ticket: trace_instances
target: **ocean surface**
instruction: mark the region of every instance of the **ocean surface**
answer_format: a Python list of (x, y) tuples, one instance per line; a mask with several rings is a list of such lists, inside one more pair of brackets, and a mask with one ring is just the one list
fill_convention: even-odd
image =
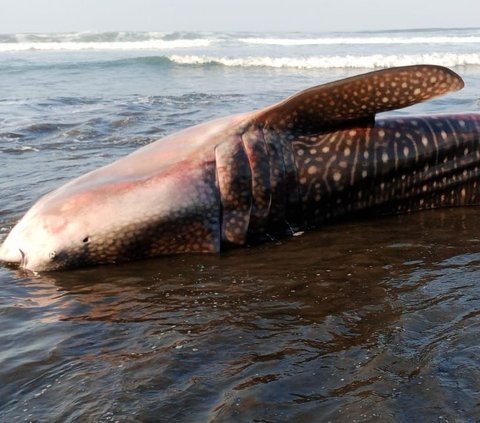
[[(0, 422), (480, 422), (480, 209), (457, 208), (330, 225), (295, 238), (221, 254), (170, 257), (122, 265), (36, 275), (0, 266)], [(344, 33), (131, 33), (0, 34), (0, 240), (36, 199), (67, 180), (108, 163), (170, 133), (213, 118), (266, 106), (309, 86), (388, 66), (427, 63), (450, 66), (467, 82), (464, 90), (393, 114), (480, 112), (480, 29), (427, 29), (423, 30)]]

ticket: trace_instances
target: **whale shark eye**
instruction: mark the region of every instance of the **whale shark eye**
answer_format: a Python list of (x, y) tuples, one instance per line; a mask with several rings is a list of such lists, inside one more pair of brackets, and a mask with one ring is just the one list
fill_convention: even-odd
[(49, 254), (49, 258), (52, 259), (54, 259), (56, 257), (56, 253), (55, 251), (51, 251)]
[(89, 241), (89, 237), (88, 236), (86, 237), (81, 241), (84, 243), (88, 243)]

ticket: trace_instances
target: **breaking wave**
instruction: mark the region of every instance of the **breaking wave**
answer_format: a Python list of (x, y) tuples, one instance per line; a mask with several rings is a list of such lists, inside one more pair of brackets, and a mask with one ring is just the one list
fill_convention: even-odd
[(394, 45), (434, 45), (439, 46), (466, 45), (471, 46), (480, 45), (480, 29), (471, 30), (433, 31), (417, 31), (403, 32), (387, 31), (379, 33), (308, 34), (310, 35), (272, 33), (268, 34), (238, 33), (180, 32), (165, 33), (161, 32), (102, 32), (10, 34), (0, 34), (0, 52), (37, 50), (44, 51), (68, 50), (72, 51), (81, 50), (147, 50), (185, 48), (203, 48), (213, 46), (232, 48), (255, 46), (329, 46), (341, 45), (345, 46), (368, 45), (374, 46), (379, 45), (385, 46)]
[(286, 46), (319, 45), (337, 45), (341, 44), (358, 45), (387, 44), (476, 44), (480, 44), (480, 36), (424, 36), (402, 37), (372, 36), (374, 37), (333, 37), (311, 38), (241, 38), (240, 41), (247, 44), (270, 45)]
[(297, 58), (287, 57), (253, 57), (239, 58), (217, 57), (190, 55), (174, 55), (168, 56), (168, 59), (174, 63), (184, 65), (220, 65), (230, 67), (244, 67), (248, 68), (255, 67), (286, 68), (311, 69), (346, 68), (378, 68), (419, 64), (435, 64), (450, 67), (476, 65), (480, 65), (480, 53), (459, 54), (451, 53), (430, 53), (428, 54), (398, 55), (374, 55), (356, 56), (352, 55), (340, 56), (321, 56)]
[(205, 39), (178, 39), (174, 40), (156, 39), (149, 40), (129, 41), (64, 41), (60, 42), (56, 41), (32, 41), (17, 43), (6, 42), (0, 43), (0, 52), (9, 52), (34, 50), (47, 51), (57, 51), (66, 50), (70, 51), (89, 50), (155, 50), (168, 49), (208, 47), (213, 40)]
[[(99, 69), (132, 67), (167, 68), (172, 66), (193, 67), (221, 67), (253, 69), (255, 68), (300, 69), (312, 70), (317, 69), (371, 69), (420, 64), (434, 64), (448, 67), (469, 66), (480, 66), (480, 53), (467, 53), (463, 54), (449, 53), (427, 53), (429, 54), (395, 55), (342, 55), (299, 57), (273, 57), (267, 56), (229, 57), (202, 55), (182, 55), (178, 54), (134, 57), (121, 59), (101, 60), (92, 60), (62, 63), (55, 64), (55, 69)], [(27, 64), (23, 63), (2, 66), (4, 72), (27, 72), (50, 68), (51, 64), (47, 62)]]

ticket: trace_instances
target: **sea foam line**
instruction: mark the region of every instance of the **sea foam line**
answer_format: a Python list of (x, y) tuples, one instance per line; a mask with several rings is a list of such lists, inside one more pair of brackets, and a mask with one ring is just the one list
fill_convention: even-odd
[(195, 39), (187, 40), (180, 39), (176, 40), (156, 40), (109, 42), (30, 42), (12, 43), (0, 43), (0, 52), (26, 51), (30, 50), (53, 51), (68, 50), (72, 51), (83, 50), (152, 50), (165, 49), (186, 48), (207, 47), (211, 44), (212, 40), (204, 39)]
[(240, 38), (239, 41), (249, 44), (289, 46), (314, 45), (332, 45), (343, 44), (360, 45), (383, 44), (473, 44), (480, 43), (480, 36), (462, 36), (420, 37), (416, 37), (334, 37), (312, 38), (297, 38), (293, 39), (287, 38)]
[(340, 68), (379, 68), (397, 66), (402, 66), (427, 63), (441, 65), (449, 67), (468, 65), (480, 65), (480, 54), (474, 53), (466, 54), (444, 53), (430, 53), (426, 54), (400, 55), (379, 55), (356, 56), (352, 55), (340, 56), (320, 56), (300, 58), (284, 57), (275, 58), (269, 57), (255, 57), (235, 58), (189, 55), (174, 55), (168, 56), (169, 60), (175, 63), (185, 65), (201, 65), (214, 64), (232, 67), (260, 67), (283, 68), (315, 69)]

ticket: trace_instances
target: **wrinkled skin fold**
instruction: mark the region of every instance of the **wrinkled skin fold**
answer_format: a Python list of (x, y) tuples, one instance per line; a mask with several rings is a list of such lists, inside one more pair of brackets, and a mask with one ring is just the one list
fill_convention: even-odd
[(0, 260), (34, 271), (46, 271), (126, 261), (169, 254), (196, 252), (218, 252), (230, 246), (240, 246), (320, 226), (331, 219), (351, 215), (400, 213), (439, 207), (480, 204), (478, 186), (480, 167), (480, 115), (470, 114), (379, 118), (378, 113), (408, 106), (463, 88), (463, 80), (449, 69), (428, 64), (377, 71), (307, 89), (277, 104), (258, 111), (227, 117), (193, 127), (152, 143), (118, 161), (75, 179), (38, 200), (12, 230), (0, 248)]

